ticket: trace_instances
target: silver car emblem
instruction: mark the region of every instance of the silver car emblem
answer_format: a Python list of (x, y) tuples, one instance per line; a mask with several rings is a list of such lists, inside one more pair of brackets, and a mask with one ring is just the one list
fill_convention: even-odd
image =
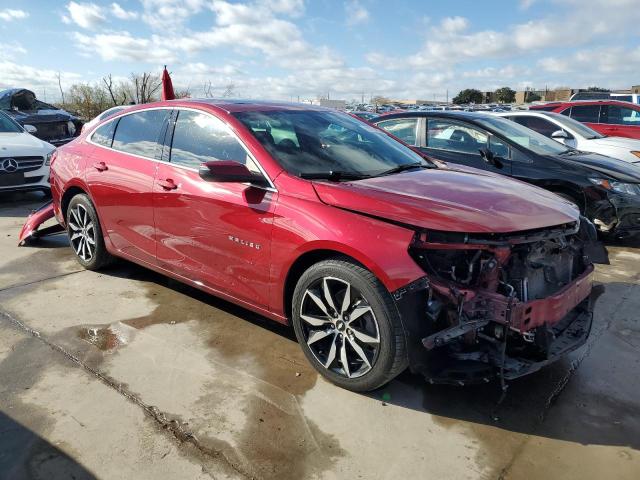
[(17, 161), (13, 158), (4, 158), (6, 159), (0, 160), (0, 171), (3, 171), (9, 173), (13, 173), (17, 171), (19, 166)]

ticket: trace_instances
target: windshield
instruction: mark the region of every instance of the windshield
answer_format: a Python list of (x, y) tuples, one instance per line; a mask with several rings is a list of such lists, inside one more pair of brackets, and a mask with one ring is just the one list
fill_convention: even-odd
[(389, 172), (404, 165), (431, 166), (425, 159), (401, 143), (394, 140), (381, 131), (347, 114), (328, 111), (287, 110), (285, 111), (239, 112), (235, 115), (253, 134), (270, 154), (290, 173), (301, 176), (334, 172), (362, 176), (374, 176)]
[(493, 130), (503, 136), (510, 141), (540, 155), (555, 155), (564, 153), (570, 150), (565, 146), (534, 131), (515, 122), (499, 117), (493, 117), (488, 115), (476, 121), (487, 128)]
[(580, 135), (587, 139), (591, 139), (604, 138), (605, 136), (597, 132), (584, 124), (564, 115), (552, 112), (544, 114), (552, 117), (556, 121), (561, 124), (565, 127), (574, 131)]
[(5, 114), (0, 112), (0, 133), (19, 133), (23, 132), (22, 127), (13, 120)]

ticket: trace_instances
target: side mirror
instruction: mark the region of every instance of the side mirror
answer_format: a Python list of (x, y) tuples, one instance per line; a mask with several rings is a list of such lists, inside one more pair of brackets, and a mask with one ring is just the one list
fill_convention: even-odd
[(489, 164), (494, 166), (495, 168), (502, 169), (504, 165), (502, 161), (490, 150), (485, 148), (479, 149), (480, 155), (485, 162)]
[(30, 134), (34, 134), (37, 132), (37, 128), (36, 127), (32, 125), (26, 124), (24, 127), (25, 131)]
[(559, 140), (565, 140), (569, 138), (569, 136), (566, 131), (565, 131), (561, 129), (561, 130), (554, 131), (551, 135), (551, 138)]
[(252, 173), (244, 164), (236, 161), (211, 161), (202, 163), (199, 169), (199, 174), (201, 178), (208, 181), (232, 183), (251, 183), (258, 186), (264, 186), (265, 182), (263, 177)]

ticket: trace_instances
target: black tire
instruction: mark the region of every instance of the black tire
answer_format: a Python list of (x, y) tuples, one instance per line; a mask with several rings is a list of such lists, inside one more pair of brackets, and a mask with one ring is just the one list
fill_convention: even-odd
[[(98, 270), (108, 265), (113, 262), (114, 258), (106, 249), (102, 232), (98, 217), (95, 209), (89, 197), (85, 194), (78, 194), (71, 199), (68, 206), (66, 215), (67, 231), (71, 246), (78, 262), (87, 270)], [(87, 236), (92, 235), (94, 244), (92, 246), (89, 241), (84, 241), (90, 255), (86, 254), (87, 250), (81, 248), (79, 254), (78, 247), (78, 239), (73, 237), (79, 232), (78, 226), (82, 232), (82, 223), (84, 219), (83, 215), (86, 211), (88, 225), (93, 225), (85, 233)]]
[[(313, 265), (300, 277), (294, 292), (292, 304), (292, 321), (297, 339), (306, 357), (318, 372), (334, 384), (349, 390), (360, 392), (370, 391), (381, 387), (406, 369), (408, 362), (404, 332), (398, 311), (390, 294), (377, 278), (368, 270), (346, 259), (329, 259)], [(344, 319), (348, 320), (349, 315), (355, 316), (356, 308), (366, 309), (370, 312), (358, 316), (364, 320), (353, 320), (347, 327), (333, 323), (320, 326), (311, 326), (301, 317), (303, 302), (310, 302), (312, 306), (317, 304), (309, 299), (309, 293), (318, 282), (322, 285), (325, 278), (339, 286), (348, 284), (351, 292), (357, 292), (350, 296), (352, 306), (347, 310)], [(337, 343), (334, 352), (345, 342), (346, 351), (350, 351), (354, 362), (346, 361), (349, 366), (346, 371), (342, 366), (341, 353), (335, 354), (336, 360), (326, 368), (317, 355), (307, 343), (307, 339), (316, 332), (329, 336), (320, 341)], [(366, 366), (352, 345), (360, 338), (362, 331), (358, 331), (355, 339), (349, 326), (355, 329), (354, 322), (375, 322), (378, 343), (372, 345), (359, 342), (360, 347), (370, 353), (369, 347), (375, 350)], [(359, 376), (351, 378), (346, 376), (359, 373), (349, 371), (360, 362), (360, 371), (367, 371)], [(340, 301), (340, 290), (336, 295), (337, 303), (341, 304), (346, 294), (346, 285)], [(339, 322), (338, 318), (343, 318), (339, 312), (331, 322)], [(339, 332), (339, 327), (347, 329), (342, 336)], [(341, 372), (336, 370), (335, 365), (340, 365)], [(330, 351), (331, 347), (327, 346), (324, 351)], [(332, 318), (322, 314), (322, 318)], [(308, 303), (303, 303), (307, 309)], [(358, 330), (363, 327), (360, 323)]]

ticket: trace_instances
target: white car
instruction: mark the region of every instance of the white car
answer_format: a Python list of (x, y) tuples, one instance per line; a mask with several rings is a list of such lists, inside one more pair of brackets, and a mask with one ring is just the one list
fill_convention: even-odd
[(125, 105), (121, 106), (115, 106), (108, 109), (104, 111), (98, 115), (90, 121), (82, 125), (82, 132), (83, 132), (92, 128), (97, 124), (106, 118), (120, 112), (129, 107), (129, 105)]
[(599, 133), (584, 124), (562, 114), (552, 112), (527, 110), (529, 111), (514, 111), (496, 114), (496, 115), (508, 118), (541, 134), (553, 139), (567, 146), (581, 151), (597, 153), (622, 160), (640, 166), (640, 140), (621, 137), (606, 136)]
[(0, 192), (9, 191), (16, 191), (39, 190), (46, 193), (50, 192), (49, 176), (51, 156), (55, 150), (54, 146), (33, 136), (29, 132), (36, 132), (35, 126), (27, 125), (23, 127), (0, 110)]

